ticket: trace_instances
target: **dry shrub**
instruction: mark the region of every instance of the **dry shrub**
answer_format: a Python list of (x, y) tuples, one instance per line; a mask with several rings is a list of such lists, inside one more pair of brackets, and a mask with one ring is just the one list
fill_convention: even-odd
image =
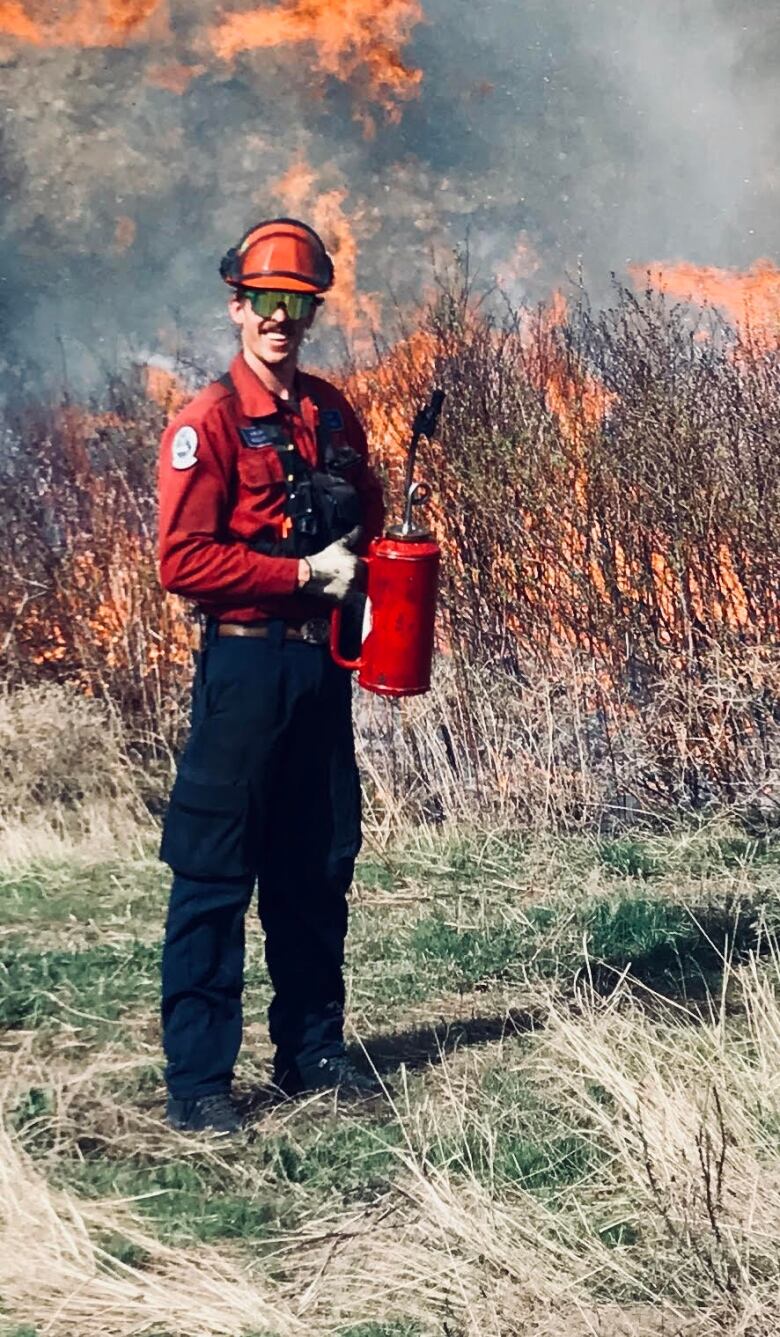
[(166, 596), (160, 586), (155, 563), (156, 509), (155, 482), (159, 436), (165, 424), (165, 412), (146, 396), (140, 376), (129, 374), (125, 381), (112, 380), (100, 402), (80, 409), (67, 402), (54, 407), (20, 406), (8, 417), (0, 462), (0, 501), (5, 519), (0, 545), (4, 577), (0, 598), (4, 637), (2, 644), (8, 681), (70, 681), (90, 695), (108, 700), (122, 715), (129, 735), (146, 753), (167, 752), (181, 734), (185, 709), (191, 619), (182, 602)]
[[(480, 817), (496, 809), (532, 824), (562, 825), (704, 809), (723, 802), (769, 814), (775, 802), (780, 590), (776, 535), (780, 530), (780, 359), (775, 349), (754, 346), (711, 316), (705, 322), (650, 291), (639, 297), (617, 287), (613, 306), (594, 315), (583, 298), (569, 314), (558, 301), (548, 311), (500, 313), (459, 273), (444, 278), (419, 327), (385, 350), (375, 366), (346, 377), (347, 388), (362, 411), (387, 474), (392, 510), (398, 511), (402, 444), (413, 408), (437, 382), (448, 392), (439, 438), (421, 452), (420, 469), (435, 485), (431, 518), (443, 548), (440, 685), (429, 701), (359, 706), (367, 731), (361, 742), (379, 830), (401, 821)], [(109, 385), (101, 403), (86, 412), (67, 404), (15, 410), (7, 420), (0, 464), (2, 645), (9, 682), (67, 681), (115, 705), (137, 754), (165, 762), (183, 739), (189, 678), (188, 619), (181, 602), (162, 596), (154, 564), (155, 462), (164, 415), (133, 376)]]
[(413, 405), (438, 383), (447, 393), (439, 435), (421, 451), (420, 468), (435, 488), (434, 524), (446, 553), (443, 590), (446, 640), (473, 660), (551, 662), (564, 644), (591, 654), (614, 681), (628, 680), (635, 689), (664, 676), (673, 663), (695, 672), (716, 647), (777, 643), (780, 632), (776, 531), (780, 517), (780, 354), (752, 346), (714, 318), (696, 325), (690, 310), (649, 291), (640, 298), (617, 286), (613, 306), (594, 315), (583, 297), (570, 313), (560, 303), (547, 311), (494, 314), (465, 281), (449, 276), (438, 299), (423, 313), (423, 330), (390, 348), (372, 371), (353, 377), (350, 386), (377, 438), (398, 510), (401, 476), (399, 451)]

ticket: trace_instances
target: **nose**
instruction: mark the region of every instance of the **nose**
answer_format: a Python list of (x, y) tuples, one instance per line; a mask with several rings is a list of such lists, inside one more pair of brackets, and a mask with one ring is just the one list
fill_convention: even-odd
[(287, 319), (287, 312), (285, 307), (280, 303), (269, 318), (278, 324), (283, 324)]

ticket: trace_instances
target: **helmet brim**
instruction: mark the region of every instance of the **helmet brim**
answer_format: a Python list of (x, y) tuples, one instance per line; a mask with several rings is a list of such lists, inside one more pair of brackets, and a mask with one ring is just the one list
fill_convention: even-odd
[(272, 290), (319, 294), (326, 290), (314, 284), (309, 280), (302, 279), (288, 273), (280, 273), (268, 274), (248, 274), (243, 276), (236, 282), (234, 286), (259, 290)]

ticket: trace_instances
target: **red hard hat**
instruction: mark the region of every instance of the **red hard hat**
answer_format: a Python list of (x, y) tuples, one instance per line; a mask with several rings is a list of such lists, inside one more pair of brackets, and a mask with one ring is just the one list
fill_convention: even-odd
[(265, 221), (251, 228), (236, 246), (224, 256), (220, 266), (220, 274), (227, 283), (237, 287), (316, 293), (326, 291), (333, 283), (333, 264), (320, 237), (307, 225), (295, 219), (280, 218)]

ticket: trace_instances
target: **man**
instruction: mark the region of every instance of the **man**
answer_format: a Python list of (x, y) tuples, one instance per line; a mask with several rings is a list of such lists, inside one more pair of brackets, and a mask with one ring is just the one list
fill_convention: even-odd
[(162, 966), (162, 1012), (169, 1122), (178, 1129), (235, 1133), (241, 1122), (229, 1090), (241, 1041), (245, 914), (256, 882), (273, 998), (269, 1011), (270, 1036), (275, 1047), (274, 1081), (286, 1095), (326, 1086), (360, 1092), (376, 1089), (373, 1081), (349, 1062), (343, 1044), (343, 959), (347, 922), (347, 896), (360, 843), (360, 791), (352, 737), (350, 677), (329, 656), (326, 621), (334, 602), (350, 601), (361, 577), (360, 551), (383, 528), (382, 488), (368, 466), (365, 434), (348, 402), (332, 384), (297, 369), (300, 346), (334, 277), (331, 261), (318, 234), (297, 220), (273, 219), (254, 226), (224, 258), (219, 272), (232, 289), (228, 307), (242, 344), (225, 377), (201, 391), (163, 433), (160, 466), (160, 567), (163, 586), (196, 602), (206, 622), (194, 685), (191, 731), (179, 765), (164, 826), (161, 857), (174, 870)]

